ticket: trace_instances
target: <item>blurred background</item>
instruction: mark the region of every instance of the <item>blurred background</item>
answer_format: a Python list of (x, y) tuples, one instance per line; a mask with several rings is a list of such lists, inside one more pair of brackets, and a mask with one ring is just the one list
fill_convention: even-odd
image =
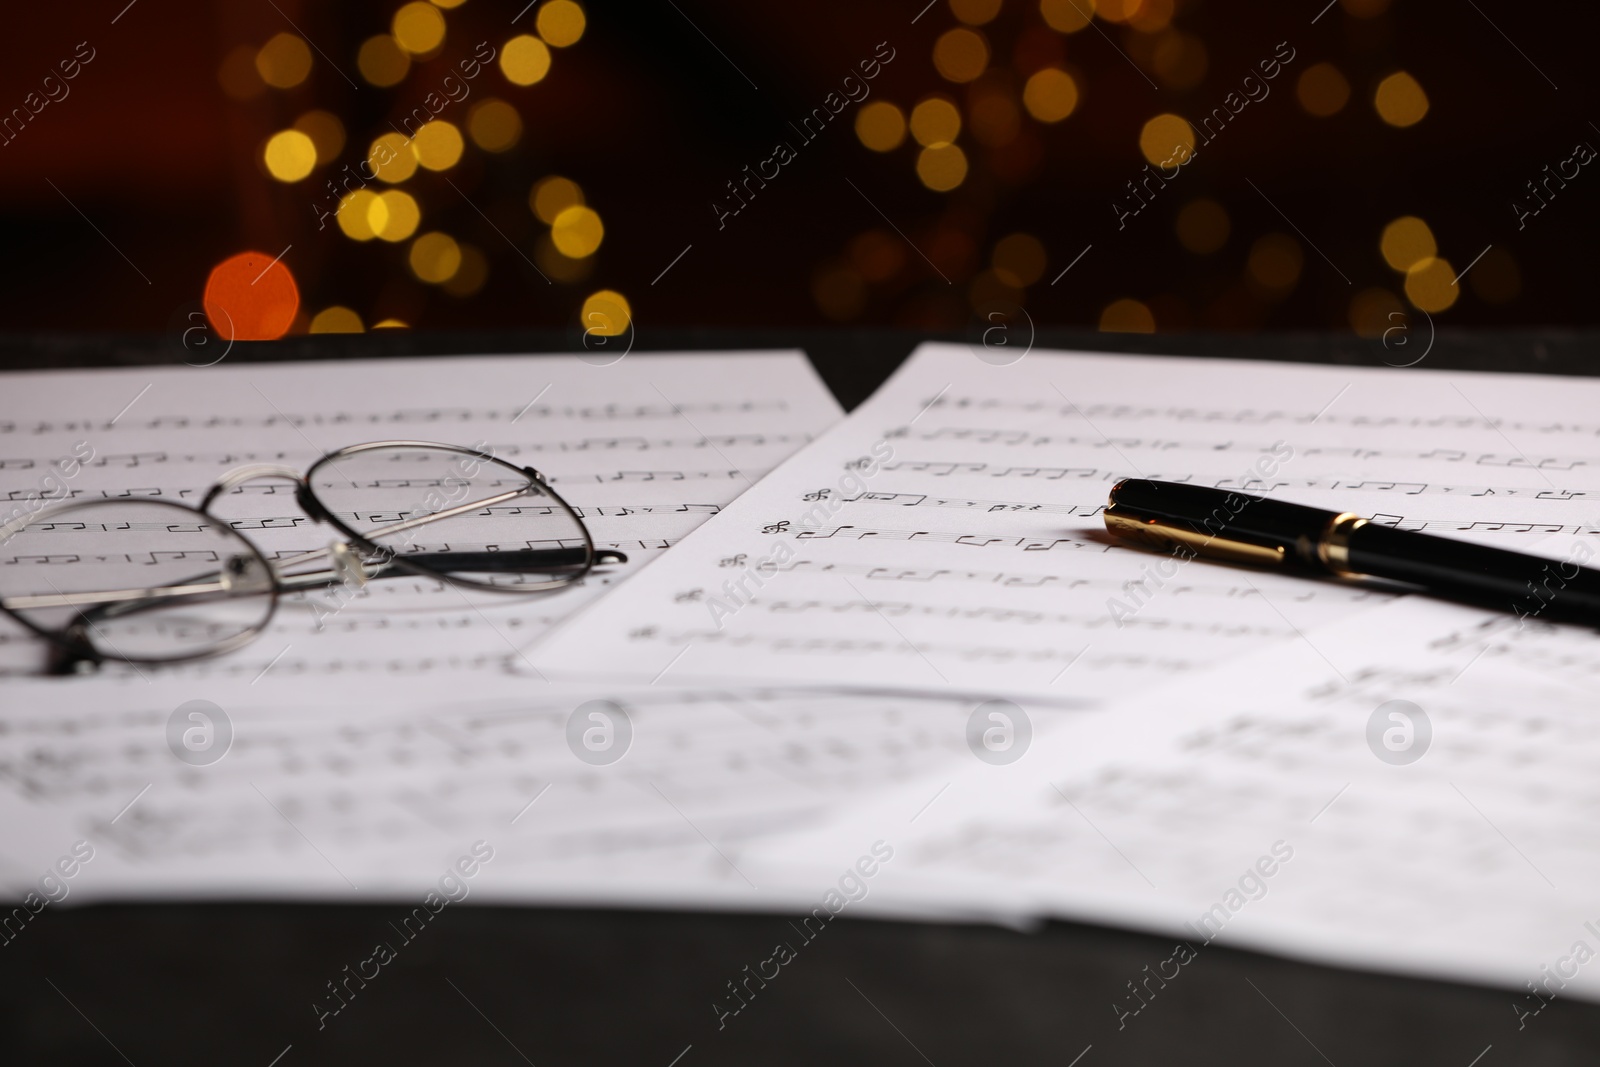
[(0, 213), (6, 234), (5, 330), (157, 332), (188, 328), (199, 308), (220, 334), (253, 340), (316, 332), (565, 328), (609, 334), (656, 326), (815, 327), (832, 323), (952, 331), (983, 321), (991, 307), (1021, 307), (1036, 324), (1131, 332), (1310, 330), (1380, 335), (1424, 311), (1442, 326), (1591, 325), (1597, 320), (1588, 278), (1597, 216), (1587, 67), (1595, 26), (1585, 6), (1481, 0), (825, 0), (785, 5), (709, 0), (414, 0), (322, 4), (291, 0), (93, 0), (7, 5), (0, 80)]

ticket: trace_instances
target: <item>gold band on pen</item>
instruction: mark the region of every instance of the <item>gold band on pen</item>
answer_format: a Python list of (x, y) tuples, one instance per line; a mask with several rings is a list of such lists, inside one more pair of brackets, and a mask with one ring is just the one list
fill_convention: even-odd
[(1348, 577), (1359, 574), (1350, 567), (1349, 542), (1354, 531), (1367, 524), (1367, 519), (1353, 513), (1341, 513), (1330, 520), (1316, 546), (1317, 557), (1324, 566), (1337, 575)]

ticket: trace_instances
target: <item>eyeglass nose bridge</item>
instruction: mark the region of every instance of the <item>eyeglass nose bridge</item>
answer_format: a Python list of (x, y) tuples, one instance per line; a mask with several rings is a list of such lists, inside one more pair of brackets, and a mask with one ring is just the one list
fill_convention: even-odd
[(297, 469), (275, 464), (257, 464), (239, 467), (227, 472), (206, 491), (198, 506), (200, 511), (207, 511), (212, 503), (220, 496), (248, 482), (263, 479), (274, 479), (290, 481), (296, 484), (296, 500), (307, 514), (320, 521), (321, 517), (310, 503), (301, 473)]

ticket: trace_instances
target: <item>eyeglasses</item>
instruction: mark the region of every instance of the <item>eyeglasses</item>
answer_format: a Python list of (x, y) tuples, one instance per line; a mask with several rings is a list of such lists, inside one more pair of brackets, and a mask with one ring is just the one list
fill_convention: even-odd
[[(91, 669), (104, 659), (156, 665), (208, 657), (236, 650), (258, 636), (271, 621), (282, 594), (339, 587), (355, 592), (371, 580), (403, 575), (434, 579), (461, 589), (501, 593), (537, 593), (568, 587), (599, 565), (627, 562), (622, 553), (597, 549), (577, 512), (533, 468), (519, 467), (477, 448), (416, 441), (382, 441), (350, 446), (321, 456), (304, 474), (278, 464), (245, 466), (226, 473), (195, 505), (131, 495), (58, 504), (0, 525), (0, 610), (58, 647), (58, 671)], [(217, 498), (264, 479), (292, 482), (294, 499), (306, 517), (229, 521), (211, 514)], [(342, 536), (307, 552), (303, 528), (325, 523)], [(281, 548), (270, 553), (242, 534), (243, 527), (259, 530), (258, 540)]]

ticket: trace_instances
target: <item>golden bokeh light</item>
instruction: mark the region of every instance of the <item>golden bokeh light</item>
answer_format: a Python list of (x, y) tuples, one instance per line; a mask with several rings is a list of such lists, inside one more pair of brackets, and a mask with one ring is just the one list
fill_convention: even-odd
[(1186, 162), (1195, 147), (1195, 133), (1188, 121), (1176, 114), (1165, 113), (1156, 116), (1146, 122), (1141, 131), (1139, 142), (1141, 152), (1149, 163), (1170, 168)]
[(423, 0), (415, 0), (397, 9), (391, 23), (391, 33), (396, 43), (406, 52), (414, 56), (425, 56), (437, 50), (444, 42), (446, 34), (446, 22), (438, 7)]
[(535, 244), (534, 260), (539, 270), (556, 283), (572, 284), (586, 281), (594, 272), (595, 259), (575, 259), (562, 254), (547, 234), (540, 237)]
[(911, 133), (919, 144), (929, 147), (951, 144), (956, 140), (961, 128), (961, 114), (950, 100), (940, 97), (930, 97), (918, 103), (912, 112), (909, 125)]
[(949, 5), (952, 12), (959, 21), (974, 26), (986, 24), (996, 17), (1001, 7), (1001, 0), (949, 0)]
[(877, 152), (888, 152), (900, 146), (904, 141), (907, 130), (906, 118), (899, 107), (886, 101), (876, 101), (867, 104), (856, 113), (855, 128), (858, 138), (865, 147)]
[(1405, 272), (1422, 261), (1436, 256), (1438, 251), (1435, 238), (1427, 224), (1421, 219), (1414, 216), (1405, 216), (1394, 220), (1385, 227), (1380, 238), (1380, 250), (1387, 264), (1395, 270)]
[(256, 66), (258, 50), (248, 45), (238, 45), (228, 53), (218, 71), (218, 81), (227, 96), (236, 101), (247, 102), (258, 98), (266, 91), (266, 85), (261, 78)]
[(1044, 273), (1047, 263), (1047, 253), (1042, 243), (1033, 235), (1025, 233), (1014, 233), (1001, 239), (993, 249), (992, 264), (995, 273), (1001, 281), (1014, 288), (1021, 289), (1034, 284)]
[(316, 165), (318, 157), (317, 147), (311, 137), (299, 130), (289, 129), (274, 134), (266, 143), (263, 153), (263, 160), (267, 170), (278, 181), (289, 183), (300, 181), (309, 175)]
[(1460, 296), (1459, 286), (1455, 282), (1456, 273), (1447, 259), (1431, 257), (1419, 262), (1406, 272), (1405, 293), (1412, 304), (1421, 310), (1431, 313), (1441, 312), (1452, 306)]
[(255, 57), (255, 66), (260, 77), (267, 85), (281, 89), (291, 88), (300, 84), (309, 76), (312, 64), (312, 56), (306, 42), (299, 37), (286, 32), (277, 34), (262, 47)]
[(442, 9), (448, 10), (456, 8), (462, 5), (467, 0), (430, 0), (434, 5)]
[(420, 209), (413, 197), (401, 190), (390, 189), (378, 194), (371, 203), (368, 212), (368, 224), (378, 238), (391, 243), (404, 241), (414, 234), (420, 223)]
[(410, 329), (409, 324), (398, 318), (390, 317), (382, 320), (374, 324), (373, 330), (386, 329)]
[(1124, 298), (1113, 302), (1102, 311), (1099, 322), (1099, 331), (1104, 332), (1135, 333), (1154, 333), (1156, 326), (1154, 316), (1149, 307), (1139, 301), (1129, 298)]
[(462, 260), (460, 245), (448, 234), (435, 231), (420, 236), (412, 243), (408, 256), (408, 264), (413, 274), (421, 281), (432, 284), (441, 284), (451, 279), (459, 270)]
[(575, 205), (566, 208), (559, 213), (551, 224), (551, 240), (562, 254), (575, 259), (582, 259), (592, 255), (599, 249), (604, 237), (604, 227), (600, 216), (593, 209), (583, 205)]
[(1168, 27), (1175, 12), (1174, 0), (1143, 0), (1125, 21), (1138, 32), (1150, 34), (1159, 33)]
[(404, 79), (409, 71), (411, 62), (409, 57), (390, 35), (384, 34), (366, 39), (358, 53), (357, 65), (362, 77), (370, 84), (379, 87), (392, 87)]
[(1141, 10), (1142, 0), (1099, 0), (1097, 7), (1097, 13), (1102, 19), (1112, 22), (1127, 22)]
[(1059, 122), (1070, 116), (1077, 107), (1079, 96), (1077, 84), (1070, 74), (1058, 68), (1048, 67), (1036, 72), (1026, 81), (1023, 94), (1023, 102), (1030, 115), (1038, 121), (1045, 123)]
[(582, 189), (572, 180), (558, 176), (549, 176), (536, 183), (530, 192), (529, 205), (535, 216), (548, 225), (553, 225), (560, 214), (570, 207), (583, 205), (585, 201)]
[(336, 305), (323, 309), (312, 318), (308, 331), (313, 334), (356, 334), (364, 332), (364, 324), (359, 314), (350, 308)]
[(1291, 236), (1281, 233), (1270, 233), (1258, 239), (1252, 246), (1247, 261), (1247, 272), (1250, 279), (1261, 292), (1272, 297), (1283, 296), (1293, 289), (1300, 277), (1304, 259), (1299, 243)]
[(473, 142), (480, 148), (488, 152), (499, 153), (514, 147), (521, 137), (523, 129), (520, 113), (511, 104), (496, 98), (490, 98), (476, 103), (468, 114), (468, 130)]
[(968, 170), (968, 163), (965, 154), (960, 147), (954, 144), (941, 144), (923, 148), (918, 157), (916, 166), (918, 177), (927, 188), (939, 192), (950, 191), (963, 183)]
[(399, 132), (390, 132), (381, 135), (372, 142), (368, 154), (369, 166), (379, 179), (390, 184), (402, 182), (412, 177), (417, 169), (418, 159), (410, 141)]
[(376, 237), (377, 233), (372, 224), (372, 214), (379, 197), (374, 191), (363, 188), (346, 194), (341, 199), (337, 215), (337, 220), (341, 230), (345, 235), (356, 241), (369, 241)]
[(1226, 243), (1231, 233), (1231, 224), (1228, 214), (1221, 204), (1209, 198), (1200, 198), (1186, 204), (1179, 212), (1176, 222), (1176, 230), (1179, 241), (1190, 252), (1199, 255), (1206, 255), (1219, 251)]
[(461, 158), (465, 146), (461, 131), (453, 124), (444, 120), (434, 120), (418, 128), (412, 140), (412, 148), (420, 165), (428, 170), (442, 171), (454, 166)]
[(1404, 308), (1399, 298), (1389, 291), (1381, 288), (1368, 288), (1353, 296), (1348, 312), (1348, 321), (1353, 331), (1359, 336), (1370, 339), (1383, 338), (1388, 330), (1394, 327), (1404, 330), (1408, 326)]
[(964, 27), (957, 27), (946, 32), (934, 43), (933, 60), (936, 70), (947, 80), (959, 83), (969, 82), (981, 75), (988, 66), (989, 58), (989, 47), (983, 35), (975, 30)]
[(1088, 26), (1096, 10), (1095, 0), (1040, 0), (1040, 12), (1047, 25), (1061, 33), (1074, 33)]
[(320, 165), (325, 165), (335, 160), (344, 149), (346, 138), (344, 126), (337, 116), (325, 110), (313, 110), (301, 115), (294, 124), (294, 128), (310, 137), (316, 148), (316, 162)]
[(455, 297), (464, 298), (472, 296), (479, 292), (487, 281), (489, 274), (489, 264), (487, 258), (481, 250), (469, 244), (462, 244), (461, 249), (461, 259), (459, 268), (453, 276), (443, 284), (444, 291)]
[(1366, 19), (1374, 18), (1386, 12), (1392, 0), (1341, 0), (1341, 5), (1344, 11), (1354, 17)]
[(1316, 63), (1302, 72), (1297, 82), (1296, 93), (1299, 103), (1309, 114), (1319, 117), (1326, 117), (1336, 114), (1345, 107), (1351, 92), (1350, 84), (1340, 70), (1330, 62)]
[(539, 8), (536, 18), (536, 31), (545, 43), (553, 47), (566, 47), (576, 43), (582, 36), (586, 27), (586, 16), (581, 6), (573, 0), (548, 0)]
[(519, 35), (506, 42), (501, 52), (500, 64), (506, 79), (517, 86), (529, 86), (541, 81), (549, 71), (551, 64), (551, 55), (548, 47), (540, 38), (530, 35)]
[(1151, 65), (1158, 79), (1168, 87), (1183, 90), (1194, 88), (1204, 80), (1209, 66), (1209, 56), (1204, 42), (1198, 37), (1170, 28), (1160, 36), (1151, 55)]
[(617, 337), (627, 333), (632, 323), (631, 308), (625, 297), (615, 290), (603, 289), (589, 295), (584, 301), (580, 314), (580, 323), (586, 334), (603, 337)]
[(1413, 76), (1403, 70), (1390, 75), (1380, 82), (1374, 94), (1374, 105), (1381, 119), (1389, 125), (1399, 128), (1409, 127), (1421, 121), (1429, 110), (1429, 101), (1425, 92)]

